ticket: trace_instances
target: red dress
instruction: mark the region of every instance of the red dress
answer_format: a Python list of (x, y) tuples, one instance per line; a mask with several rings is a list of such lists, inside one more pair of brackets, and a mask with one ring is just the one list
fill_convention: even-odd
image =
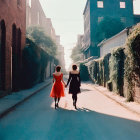
[(64, 86), (62, 82), (63, 74), (62, 74), (58, 76), (57, 77), (54, 73), (53, 76), (55, 80), (54, 85), (53, 83), (52, 89), (50, 95), (50, 97), (54, 98), (58, 98), (66, 96), (64, 94)]

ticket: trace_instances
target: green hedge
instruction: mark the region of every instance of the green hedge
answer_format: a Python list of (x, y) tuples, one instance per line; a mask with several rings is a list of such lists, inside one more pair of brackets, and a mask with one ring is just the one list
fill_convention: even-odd
[(106, 87), (108, 83), (111, 84), (111, 90), (112, 90), (118, 94), (121, 94), (119, 95), (123, 96), (123, 91), (124, 79), (123, 81), (124, 73), (124, 62), (125, 60), (124, 47), (120, 47), (118, 48), (113, 50), (112, 53), (109, 53), (103, 57), (102, 58), (93, 60), (88, 63), (88, 71), (93, 82), (94, 83), (98, 84), (102, 86)]
[(124, 47), (120, 47), (118, 48), (113, 50), (111, 54), (110, 61), (110, 80), (112, 84), (112, 88), (114, 92), (122, 96), (124, 96), (123, 93), (124, 77), (124, 64), (125, 58)]
[(80, 76), (82, 81), (88, 81), (89, 79), (88, 69), (86, 65), (84, 64), (86, 63), (80, 63), (79, 67), (80, 71)]
[[(135, 92), (135, 86), (140, 86), (140, 24), (138, 24), (132, 28), (129, 32), (129, 35), (127, 40), (125, 46), (119, 47), (112, 50), (111, 55), (110, 53), (103, 57), (99, 59), (89, 61), (87, 65), (89, 74), (93, 83), (94, 83), (105, 86), (107, 85), (108, 88), (112, 91), (122, 96), (125, 96), (127, 99), (127, 101), (133, 101), (133, 99)], [(125, 83), (125, 87), (124, 85)]]
[(128, 92), (125, 93), (125, 95), (127, 99), (127, 101), (131, 101), (135, 100), (133, 99), (135, 92), (135, 88), (134, 90), (135, 84), (138, 86), (140, 85), (140, 24), (136, 25), (138, 26), (135, 26), (131, 29), (129, 37), (128, 36), (127, 43), (126, 52), (125, 52), (127, 55), (125, 63), (125, 79), (127, 83)]
[(88, 70), (91, 78), (93, 82), (94, 83), (104, 86), (106, 86), (106, 84), (109, 79), (109, 59), (111, 54), (108, 54), (106, 55), (102, 58), (90, 61), (88, 64)]
[(110, 73), (109, 62), (111, 55), (111, 53), (108, 53), (108, 54), (104, 56), (103, 62), (104, 68), (104, 79), (103, 84), (104, 82), (104, 87), (106, 87), (107, 83), (110, 79)]
[(27, 38), (25, 43), (29, 45), (25, 47), (23, 51), (23, 56), (22, 60), (23, 62), (21, 82), (22, 88), (29, 88), (40, 82), (44, 81), (46, 68), (47, 66), (48, 61), (52, 59), (47, 53), (37, 46), (36, 45), (33, 41)]
[(123, 88), (124, 80), (123, 82), (124, 72), (124, 62), (125, 58), (124, 49), (123, 47), (119, 47), (119, 48), (113, 50), (112, 53), (110, 53), (99, 59), (93, 60), (88, 63), (88, 71), (93, 82), (94, 83), (98, 84), (105, 87), (107, 86), (107, 83), (112, 84), (112, 90), (117, 93), (123, 96)]
[(95, 82), (96, 84), (97, 78), (97, 65), (96, 61), (91, 61), (89, 65), (88, 63), (88, 71), (90, 75), (90, 77), (94, 84)]

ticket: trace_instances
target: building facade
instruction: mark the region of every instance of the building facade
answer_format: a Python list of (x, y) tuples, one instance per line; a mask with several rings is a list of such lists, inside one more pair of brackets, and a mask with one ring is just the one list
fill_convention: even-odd
[[(122, 0), (99, 0), (101, 1), (95, 0), (87, 0), (83, 15), (84, 15), (84, 35), (83, 52), (86, 60), (88, 57), (93, 56), (96, 58), (100, 56), (100, 52), (98, 47), (97, 46), (98, 42), (99, 43), (97, 34), (96, 33), (98, 29), (99, 28), (97, 28), (101, 21), (107, 17), (111, 19), (115, 19), (119, 21), (123, 24), (124, 28), (134, 25), (136, 22), (140, 21), (139, 17), (138, 19), (137, 17), (137, 21), (135, 21), (136, 17), (133, 13), (133, 1), (131, 0), (126, 0), (128, 1)], [(106, 38), (102, 37), (101, 40), (103, 40)], [(108, 33), (109, 35), (109, 31), (107, 31)], [(106, 28), (105, 26), (104, 28)]]
[[(57, 46), (58, 53), (57, 56), (58, 59), (61, 66), (63, 63), (63, 68), (61, 69), (65, 69), (64, 56), (64, 46), (63, 48), (60, 44), (60, 36), (57, 36), (55, 32), (55, 30), (52, 24), (51, 18), (47, 18), (43, 10), (39, 0), (27, 0), (26, 11), (27, 11), (26, 14), (26, 23), (27, 27), (33, 26), (37, 26), (42, 27), (46, 35), (50, 37), (55, 43)], [(50, 61), (46, 69), (46, 75), (47, 77), (51, 75), (54, 71), (54, 62), (52, 61), (51, 63)]]
[(15, 89), (18, 85), (18, 76), (20, 69), (22, 65), (22, 51), (25, 45), (25, 41), (26, 23), (26, 1), (24, 0), (11, 0), (13, 1), (5, 0), (0, 0), (0, 96), (7, 94), (5, 93)]
[(65, 68), (65, 62), (64, 57), (65, 53), (64, 52), (64, 48), (60, 43), (60, 37), (58, 34), (56, 37), (57, 42), (56, 40), (57, 50), (57, 59), (59, 60), (59, 64), (62, 68), (62, 71), (65, 72), (66, 71)]
[(28, 27), (33, 26), (37, 26), (42, 27), (45, 33), (50, 37), (51, 37), (54, 42), (56, 42), (56, 35), (54, 27), (53, 27), (51, 19), (46, 17), (46, 16), (43, 10), (39, 0), (27, 0), (26, 7), (26, 26)]
[(26, 7), (26, 25), (27, 27), (31, 26), (35, 26), (38, 25), (42, 27), (45, 27), (45, 23), (46, 17), (41, 5), (39, 1), (40, 0), (27, 0)]
[(77, 38), (77, 42), (76, 46), (82, 48), (83, 39), (84, 35), (78, 35)]
[(106, 40), (103, 40), (99, 45), (98, 43), (98, 47), (100, 47), (100, 57), (104, 56), (109, 53), (110, 53), (113, 48), (119, 47), (124, 45), (128, 36), (129, 28), (125, 28), (124, 30), (112, 37)]
[(83, 44), (84, 35), (78, 35), (77, 38), (76, 48), (77, 46), (80, 51), (80, 55), (79, 53), (80, 59), (80, 61), (84, 60), (84, 56), (83, 53), (81, 53), (82, 48)]
[(140, 21), (140, 15), (134, 15), (134, 20), (135, 24), (139, 23)]

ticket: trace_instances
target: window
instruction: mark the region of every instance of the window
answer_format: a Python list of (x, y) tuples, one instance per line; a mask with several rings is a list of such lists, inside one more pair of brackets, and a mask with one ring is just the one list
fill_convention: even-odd
[(97, 7), (99, 8), (103, 8), (104, 7), (103, 2), (104, 1), (97, 1)]
[(31, 7), (31, 0), (27, 0), (27, 5)]
[(21, 0), (17, 0), (17, 5), (20, 6), (21, 4)]
[(125, 8), (126, 7), (125, 2), (120, 2), (120, 8)]
[(31, 2), (32, 4), (31, 0), (29, 0), (29, 5), (31, 8)]

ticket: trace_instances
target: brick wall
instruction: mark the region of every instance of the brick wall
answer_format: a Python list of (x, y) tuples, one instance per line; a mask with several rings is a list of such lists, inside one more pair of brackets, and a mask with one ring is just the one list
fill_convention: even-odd
[[(15, 41), (16, 47), (15, 51), (19, 57), (18, 57), (20, 60), (20, 64), (19, 64), (21, 67), (21, 59), (22, 49), (24, 48), (25, 44), (26, 20), (26, 0), (0, 0), (0, 22), (3, 20), (5, 24), (6, 32), (6, 37), (5, 52), (1, 52), (4, 53), (5, 53), (5, 60), (2, 61), (5, 61), (5, 76), (4, 89), (2, 90), (9, 91), (7, 90), (11, 91), (12, 89), (12, 45), (13, 35), (12, 37), (13, 31), (13, 25), (15, 25), (16, 29), (16, 35), (15, 33), (16, 43)], [(17, 48), (19, 47), (19, 41), (18, 43), (19, 37), (19, 33), (21, 30), (21, 48)]]
[(39, 0), (31, 0), (31, 5), (28, 4), (30, 3), (27, 3), (26, 8), (26, 16), (27, 16), (26, 20), (26, 24), (27, 28), (29, 26), (35, 25), (38, 25), (42, 27), (45, 27), (46, 26), (45, 22), (46, 23), (45, 19), (46, 21), (46, 16), (43, 10)]

